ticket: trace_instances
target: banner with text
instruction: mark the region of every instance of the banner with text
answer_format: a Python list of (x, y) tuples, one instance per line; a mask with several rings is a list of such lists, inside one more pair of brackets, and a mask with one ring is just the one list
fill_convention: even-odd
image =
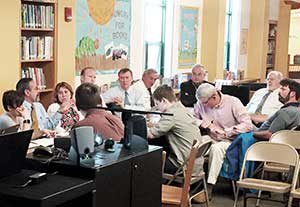
[(131, 0), (77, 0), (76, 35), (76, 54), (75, 52), (76, 68), (77, 72), (85, 67), (90, 66), (96, 68), (97, 73), (114, 73), (116, 69), (118, 69), (129, 66), (129, 55), (131, 24)]

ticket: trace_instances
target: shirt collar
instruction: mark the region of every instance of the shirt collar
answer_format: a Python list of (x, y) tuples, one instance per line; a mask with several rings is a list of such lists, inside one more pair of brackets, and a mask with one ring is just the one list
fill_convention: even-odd
[(86, 112), (86, 117), (92, 114), (100, 114), (104, 113), (104, 110), (102, 109), (90, 108), (92, 109), (88, 109)]
[[(125, 92), (125, 91), (120, 85), (119, 88), (121, 92)], [(130, 93), (132, 86), (130, 86), (127, 90), (128, 93)]]
[(24, 101), (23, 103), (24, 107), (29, 108), (33, 107), (32, 106), (32, 104), (25, 100)]
[(217, 91), (217, 92), (221, 99), (220, 100), (219, 104), (218, 104), (212, 108), (220, 108), (224, 103), (224, 95), (219, 91)]
[(290, 106), (299, 107), (300, 105), (300, 103), (296, 102), (289, 102), (291, 103), (287, 103), (280, 108), (286, 108)]

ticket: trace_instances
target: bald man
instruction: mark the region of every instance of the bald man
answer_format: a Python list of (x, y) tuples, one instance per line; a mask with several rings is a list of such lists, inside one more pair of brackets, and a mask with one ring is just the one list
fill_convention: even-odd
[(194, 105), (197, 101), (196, 96), (195, 96), (197, 88), (203, 83), (210, 83), (204, 80), (205, 76), (205, 71), (204, 66), (200, 65), (201, 64), (197, 64), (192, 67), (192, 77), (190, 81), (184, 82), (180, 85), (180, 100), (184, 106), (189, 107), (194, 107)]
[(84, 83), (91, 83), (95, 84), (96, 80), (96, 72), (95, 68), (91, 67), (85, 67), (85, 68), (81, 70), (80, 79), (81, 84)]

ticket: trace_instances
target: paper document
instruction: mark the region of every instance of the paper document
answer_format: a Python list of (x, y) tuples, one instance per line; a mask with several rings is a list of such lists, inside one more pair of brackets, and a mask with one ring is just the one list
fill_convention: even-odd
[(54, 138), (42, 138), (40, 139), (32, 140), (30, 143), (29, 148), (34, 148), (38, 146), (46, 146), (44, 147), (50, 146), (54, 144)]

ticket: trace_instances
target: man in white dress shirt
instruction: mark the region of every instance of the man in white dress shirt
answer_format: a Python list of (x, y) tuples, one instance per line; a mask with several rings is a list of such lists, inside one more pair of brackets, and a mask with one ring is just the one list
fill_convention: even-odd
[(249, 113), (254, 124), (259, 125), (266, 120), (283, 106), (283, 104), (279, 101), (278, 96), (279, 91), (280, 83), (283, 77), (282, 73), (281, 73), (277, 71), (272, 71), (268, 74), (267, 79), (267, 86), (268, 87), (257, 90), (253, 95), (250, 101), (247, 105), (246, 107), (248, 112)]
[(135, 88), (139, 90), (143, 93), (144, 99), (144, 107), (146, 110), (150, 110), (154, 105), (154, 102), (152, 94), (154, 90), (152, 87), (156, 81), (159, 77), (159, 76), (156, 70), (154, 69), (148, 69), (144, 71), (144, 72), (141, 80), (137, 81), (133, 86)]
[(133, 80), (132, 71), (128, 68), (122, 68), (118, 73), (118, 78), (120, 85), (109, 89), (108, 91), (103, 94), (103, 98), (106, 104), (114, 104), (119, 106), (123, 108), (137, 110), (145, 110), (144, 103), (144, 97), (142, 92), (131, 85)]
[(23, 78), (18, 81), (16, 88), (18, 93), (23, 95), (24, 97), (23, 107), (28, 111), (27, 117), (25, 117), (25, 120), (28, 120), (31, 128), (35, 130), (33, 137), (36, 138), (45, 135), (49, 137), (51, 136), (55, 136), (54, 130), (59, 123), (62, 116), (61, 111), (65, 111), (67, 106), (62, 104), (59, 108), (57, 112), (50, 118), (47, 113), (43, 105), (38, 101), (39, 91), (36, 84), (32, 78)]

